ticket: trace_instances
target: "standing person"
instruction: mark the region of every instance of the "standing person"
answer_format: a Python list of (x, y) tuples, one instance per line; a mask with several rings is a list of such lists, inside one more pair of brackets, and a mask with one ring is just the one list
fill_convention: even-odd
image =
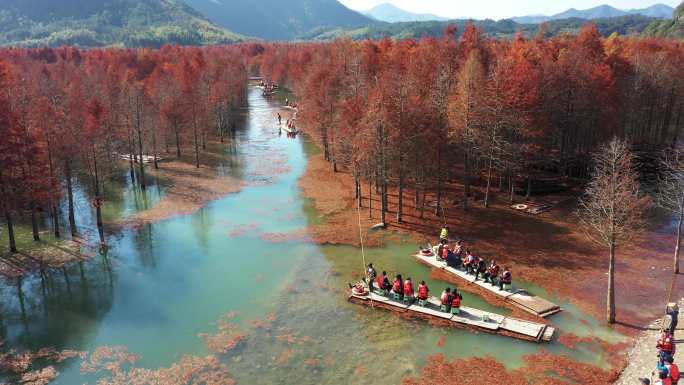
[(452, 313), (460, 313), (460, 308), (462, 300), (462, 295), (455, 288), (453, 292), (453, 297), (451, 303)]
[(412, 303), (413, 302), (415, 298), (415, 294), (412, 282), (410, 277), (408, 277), (404, 283), (403, 291), (404, 295), (404, 300)]
[(371, 292), (373, 292), (374, 287), (373, 282), (376, 280), (377, 276), (377, 272), (374, 267), (372, 263), (371, 262), (368, 266), (366, 281), (368, 285), (370, 293)]
[(425, 282), (426, 281), (421, 281), (418, 288), (418, 294), (417, 298), (422, 301), (426, 301), (428, 298), (429, 293), (429, 289)]
[(451, 303), (452, 299), (451, 294), (451, 290), (448, 286), (442, 293), (440, 297), (442, 308), (441, 310), (448, 313), (451, 309)]
[(281, 125), (282, 123), (282, 118), (280, 114), (280, 113), (277, 114), (278, 124)]
[(671, 320), (669, 327), (670, 334), (674, 337), (674, 335), (678, 322), (678, 316), (679, 312), (678, 305), (675, 303), (669, 303), (666, 309), (666, 314), (670, 316)]
[(449, 227), (446, 225), (444, 225), (440, 233), (440, 243), (445, 244), (448, 242), (449, 231)]

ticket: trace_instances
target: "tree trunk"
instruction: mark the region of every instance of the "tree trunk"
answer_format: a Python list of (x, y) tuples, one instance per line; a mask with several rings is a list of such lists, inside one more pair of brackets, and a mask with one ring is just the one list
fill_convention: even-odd
[(60, 238), (61, 234), (60, 235), (59, 222), (59, 213), (57, 205), (53, 205), (52, 208), (52, 213), (53, 227), (54, 235), (56, 238)]
[(180, 135), (178, 127), (176, 125), (175, 130), (176, 149), (176, 153), (178, 159), (179, 158), (181, 157), (180, 138)]
[(400, 155), (399, 164), (399, 174), (398, 199), (397, 222), (402, 224), (403, 220), (403, 205), (404, 183), (404, 179), (403, 160)]
[(491, 152), (489, 160), (487, 177), (485, 194), (484, 203), (484, 207), (487, 208), (489, 207), (489, 195), (490, 191), (492, 174), (493, 164), (493, 151)]
[(156, 134), (153, 129), (152, 136), (153, 156), (154, 167), (155, 169), (159, 169), (157, 158), (156, 138)]
[(384, 226), (386, 223), (387, 203), (387, 185), (383, 180), (381, 188), (381, 222)]
[(13, 221), (10, 213), (9, 210), (5, 209), (5, 217), (7, 225), (10, 250), (13, 254), (17, 252), (16, 242), (13, 224)]
[(470, 161), (468, 152), (468, 148), (464, 152), (464, 187), (463, 208), (468, 210), (468, 200), (470, 192)]
[(67, 183), (68, 213), (71, 234), (73, 238), (77, 236), (77, 231), (75, 219), (73, 194), (72, 177), (71, 160), (67, 158), (65, 165), (65, 178)]
[(146, 189), (145, 174), (143, 158), (143, 148), (142, 127), (138, 127), (137, 131), (138, 135), (139, 158), (139, 164), (140, 176), (139, 181), (141, 189), (144, 190)]
[(101, 244), (105, 243), (101, 206), (102, 200), (100, 192), (100, 188), (99, 173), (97, 159), (95, 150), (94, 149), (92, 154), (93, 158), (94, 170), (94, 182), (96, 205), (95, 203), (96, 213), (96, 222), (100, 239)]
[(38, 222), (36, 216), (36, 209), (34, 204), (32, 202), (31, 207), (31, 222), (32, 228), (33, 240), (37, 242), (40, 241), (40, 237), (39, 233)]
[(528, 174), (527, 179), (526, 199), (527, 200), (529, 200), (531, 196), (532, 188), (532, 178), (530, 174)]
[(511, 173), (510, 178), (510, 203), (513, 204), (515, 199), (515, 184), (514, 180), (513, 173)]
[(194, 142), (195, 152), (196, 168), (200, 168), (199, 153), (198, 133), (197, 128), (197, 124), (195, 119), (193, 119)]
[(441, 144), (438, 145), (437, 164), (437, 176), (438, 180), (437, 193), (437, 200), (435, 208), (435, 215), (439, 215), (439, 211), (441, 207), (442, 193), (442, 182), (443, 184), (442, 177), (442, 148)]
[(372, 181), (369, 181), (369, 218), (372, 219), (372, 190), (373, 192), (372, 185)]
[(679, 273), (679, 258), (681, 242), (682, 232), (682, 226), (684, 219), (684, 204), (681, 204), (680, 212), (678, 221), (677, 234), (675, 251), (674, 258), (674, 273), (677, 274)]
[(616, 315), (615, 302), (614, 284), (615, 264), (615, 243), (611, 241), (610, 250), (610, 256), (608, 276), (607, 308), (607, 322), (611, 324), (615, 322)]

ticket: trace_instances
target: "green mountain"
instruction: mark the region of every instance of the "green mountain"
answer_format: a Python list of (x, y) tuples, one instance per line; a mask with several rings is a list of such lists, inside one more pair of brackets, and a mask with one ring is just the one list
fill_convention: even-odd
[(243, 40), (241, 36), (216, 26), (180, 0), (0, 0), (0, 45), (9, 46), (25, 46), (29, 47), (71, 45), (86, 47), (113, 46), (140, 47), (157, 47), (167, 43), (190, 45), (221, 44)]
[(684, 38), (684, 2), (679, 5), (675, 11), (673, 18), (671, 20), (657, 21), (648, 26), (644, 32), (646, 34), (658, 36), (662, 36)]
[[(441, 36), (448, 25), (452, 24), (457, 26), (459, 34), (463, 32), (469, 20), (452, 20), (448, 21), (413, 22), (405, 23), (378, 23), (357, 29), (343, 29), (339, 28), (313, 31), (302, 38), (313, 40), (331, 40), (342, 37), (350, 37), (357, 40), (368, 39), (378, 39), (389, 37), (397, 39), (412, 38), (420, 38), (426, 36)], [(615, 32), (623, 35), (641, 33), (653, 22), (653, 18), (637, 15), (615, 17), (592, 20), (597, 26), (602, 35), (608, 36)], [(475, 25), (482, 28), (489, 36), (504, 38), (513, 37), (519, 30), (529, 37), (538, 34), (540, 26), (536, 24), (519, 24), (509, 19), (496, 21), (490, 20), (478, 20), (472, 21)], [(561, 20), (554, 20), (546, 23), (546, 30), (548, 35), (556, 35), (564, 33), (577, 33), (588, 21), (584, 19), (573, 18)]]
[(270, 40), (292, 40), (313, 29), (320, 28), (355, 28), (374, 23), (371, 19), (347, 8), (336, 0), (253, 0), (249, 1), (241, 0), (185, 0), (187, 4), (201, 13), (218, 25), (244, 35), (254, 36)]

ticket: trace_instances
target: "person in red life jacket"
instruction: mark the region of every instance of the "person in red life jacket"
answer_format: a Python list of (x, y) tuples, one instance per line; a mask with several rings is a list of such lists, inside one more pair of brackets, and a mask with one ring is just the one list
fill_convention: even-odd
[(443, 248), (441, 257), (443, 261), (447, 261), (450, 254), (452, 253), (450, 249), (448, 244), (445, 244)]
[(674, 361), (674, 357), (673, 356), (669, 356), (666, 360), (666, 366), (668, 370), (669, 376), (669, 377), (672, 381), (672, 385), (677, 385), (680, 378), (680, 372), (678, 366)]
[(403, 280), (401, 274), (398, 274), (395, 278), (394, 284), (392, 288), (393, 292), (399, 295), (403, 295)]
[(493, 286), (495, 282), (495, 281), (499, 274), (499, 267), (496, 261), (492, 260), (484, 275), (484, 278), (485, 282), (489, 281)]
[(454, 308), (459, 309), (461, 305), (462, 299), (462, 297), (460, 293), (455, 289), (453, 293), (453, 297), (451, 303), (451, 307)]
[(450, 312), (451, 308), (452, 297), (451, 294), (451, 289), (447, 287), (442, 293), (440, 297), (441, 304), (444, 308), (445, 310), (443, 311), (447, 312)]
[(412, 302), (415, 298), (415, 294), (412, 282), (410, 277), (408, 277), (404, 283), (403, 294), (404, 292), (404, 299)]
[(499, 290), (503, 290), (504, 285), (508, 285), (512, 284), (512, 274), (511, 270), (507, 267), (505, 267), (503, 272), (499, 278)]
[(390, 291), (390, 284), (386, 271), (383, 271), (381, 275), (377, 277), (377, 284), (380, 290), (386, 292)]
[(429, 291), (429, 289), (425, 282), (426, 281), (421, 281), (418, 288), (418, 294), (417, 298), (424, 301), (428, 299)]

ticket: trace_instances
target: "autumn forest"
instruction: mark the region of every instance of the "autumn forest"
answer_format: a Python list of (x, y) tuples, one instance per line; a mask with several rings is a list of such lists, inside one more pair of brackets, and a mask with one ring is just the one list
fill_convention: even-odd
[[(652, 268), (653, 280), (642, 284), (651, 302), (676, 301), (676, 275), (664, 299), (662, 287), (678, 269), (684, 206), (684, 41), (657, 37), (611, 35), (603, 38), (594, 24), (586, 24), (578, 34), (546, 35), (542, 24), (537, 37), (491, 38), (470, 22), (462, 32), (448, 26), (441, 37), (325, 42), (256, 42), (222, 46), (192, 47), (166, 45), (159, 49), (0, 48), (0, 215), (4, 224), (0, 264), (19, 271), (7, 287), (18, 288), (24, 333), (29, 334), (21, 275), (40, 270), (34, 297), (48, 299), (63, 274), (69, 297), (73, 298), (67, 262), (52, 266), (38, 255), (26, 259), (17, 239), (22, 231), (37, 244), (48, 234), (51, 239), (83, 239), (101, 253), (133, 254), (133, 247), (119, 239), (134, 231), (149, 232), (149, 255), (164, 249), (164, 238), (174, 247), (189, 233), (173, 234), (173, 226), (153, 234), (155, 220), (129, 227), (104, 221), (105, 189), (123, 176), (136, 194), (144, 193), (162, 170), (175, 184), (161, 199), (191, 200), (198, 206), (163, 218), (184, 227), (182, 215), (197, 215), (201, 243), (193, 249), (212, 256), (210, 239), (239, 238), (241, 246), (220, 244), (222, 252), (252, 245), (249, 234), (270, 230), (255, 238), (267, 257), (242, 258), (240, 263), (255, 263), (253, 275), (226, 269), (222, 281), (249, 279), (231, 294), (263, 285), (284, 294), (291, 319), (270, 313), (265, 321), (241, 322), (237, 311), (219, 321), (217, 337), (200, 334), (214, 354), (201, 365), (228, 370), (217, 359), (237, 351), (230, 363), (238, 366), (250, 363), (248, 350), (284, 346), (268, 365), (292, 364), (292, 372), (325, 373), (321, 368), (341, 365), (348, 375), (367, 380), (368, 368), (319, 355), (304, 356), (305, 346), (318, 344), (315, 333), (335, 339), (334, 346), (348, 345), (319, 326), (318, 313), (338, 315), (351, 310), (329, 299), (346, 291), (347, 280), (361, 280), (359, 250), (330, 245), (360, 245), (365, 269), (367, 253), (396, 270), (406, 267), (387, 255), (413, 251), (415, 239), (437, 238), (439, 228), (447, 224), (468, 242), (481, 235), (483, 254), (494, 254), (521, 276), (562, 300), (570, 315), (558, 323), (577, 328), (561, 332), (558, 347), (567, 366), (579, 369), (562, 377), (578, 383), (615, 381), (625, 361), (570, 357), (578, 344), (606, 354), (626, 349), (612, 333), (637, 334), (630, 328), (652, 314), (637, 314), (643, 297), (626, 291), (614, 272), (620, 270), (633, 281)], [(530, 375), (543, 377), (554, 363), (549, 353), (502, 344), (533, 372), (501, 368), (501, 383), (532, 383)], [(412, 365), (427, 357), (413, 357), (398, 379), (413, 384), (448, 384), (460, 375), (455, 365), (441, 356), (417, 371)], [(216, 145), (254, 163), (257, 172), (244, 165), (245, 181), (212, 192), (208, 181), (180, 189), (185, 181), (209, 175), (213, 182), (238, 167), (231, 161), (217, 167)], [(295, 242), (309, 242), (324, 249), (325, 263), (295, 259), (312, 251), (300, 248), (292, 260), (303, 264), (294, 283), (280, 284), (285, 267), (271, 255), (290, 252)], [(561, 193), (568, 203), (561, 213), (539, 218), (508, 213), (512, 205)], [(651, 246), (648, 238), (657, 227), (658, 269), (637, 263), (631, 241)], [(421, 326), (415, 329), (441, 353), (459, 350), (445, 341), (452, 337)], [(15, 352), (4, 352), (3, 315), (0, 307), (0, 383), (6, 370), (20, 377), (24, 372), (2, 366)], [(425, 277), (438, 295), (446, 278), (413, 268), (415, 286)], [(465, 302), (493, 311), (510, 305), (477, 297), (478, 292), (466, 294)], [(388, 325), (400, 345), (404, 320), (383, 313), (385, 318), (372, 318)], [(199, 259), (187, 259), (173, 266), (206, 277), (214, 267), (199, 271)], [(229, 206), (218, 198), (249, 189), (255, 198)], [(159, 258), (133, 276), (143, 282), (154, 281)], [(396, 230), (405, 238), (380, 240), (368, 227)], [(592, 278), (590, 285), (557, 283), (578, 272)], [(501, 224), (506, 241), (516, 246), (492, 246), (504, 236), (476, 224)], [(352, 335), (359, 320), (345, 313), (340, 329)], [(186, 281), (172, 277), (162, 293), (183, 298), (172, 290)], [(489, 356), (469, 359), (474, 368), (498, 364)], [(282, 137), (284, 122), (301, 131), (303, 138)], [(310, 330), (294, 332), (299, 312), (305, 313)], [(306, 292), (325, 292), (326, 300), (292, 298)], [(133, 383), (137, 378), (116, 372), (111, 383)], [(93, 216), (97, 229), (85, 229), (79, 214)], [(552, 239), (560, 246), (544, 245), (536, 253), (536, 237)], [(242, 214), (243, 207), (263, 206), (270, 209)], [(539, 318), (513, 310), (513, 316), (541, 322)], [(242, 368), (246, 379), (264, 369)], [(81, 282), (87, 282), (82, 264), (76, 274)], [(183, 168), (165, 167), (167, 161), (183, 163)], [(79, 194), (87, 196), (88, 206), (78, 205)], [(259, 335), (259, 339), (235, 330), (242, 328)], [(215, 199), (220, 201), (205, 212), (203, 207)], [(314, 202), (300, 204), (300, 193)], [(210, 197), (198, 204), (197, 193)], [(379, 248), (369, 252), (363, 242)], [(237, 224), (240, 214), (249, 222)], [(290, 199), (276, 204), (280, 195)]]

